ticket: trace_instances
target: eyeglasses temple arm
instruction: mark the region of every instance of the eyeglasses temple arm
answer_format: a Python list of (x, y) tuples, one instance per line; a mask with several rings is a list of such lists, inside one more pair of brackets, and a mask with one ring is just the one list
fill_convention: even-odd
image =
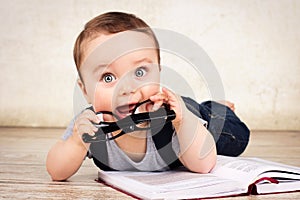
[(116, 135), (109, 139), (109, 140), (114, 139), (123, 135), (127, 133), (132, 132), (136, 130), (136, 125), (140, 123), (147, 122), (151, 122), (151, 121), (164, 119), (167, 122), (174, 120), (176, 118), (176, 114), (173, 110), (160, 108), (159, 110), (150, 113), (148, 112), (136, 114), (133, 114), (124, 118), (124, 119), (112, 123), (108, 123), (101, 127), (101, 125), (98, 129), (94, 136), (88, 135), (90, 134), (85, 133), (81, 136), (84, 142), (88, 142), (97, 141), (99, 136), (101, 135), (105, 135), (112, 132), (122, 129), (122, 132), (117, 135)]

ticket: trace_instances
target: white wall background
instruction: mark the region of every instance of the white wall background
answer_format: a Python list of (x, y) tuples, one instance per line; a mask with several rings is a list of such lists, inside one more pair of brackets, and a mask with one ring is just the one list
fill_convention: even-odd
[(107, 11), (123, 11), (133, 13), (145, 20), (150, 26), (173, 30), (185, 35), (198, 43), (208, 54), (215, 64), (222, 78), (227, 99), (236, 103), (236, 111), (251, 129), (300, 130), (300, 19), (300, 1), (294, 0), (221, 0), (209, 1), (203, 0), (183, 1), (169, 0), (161, 1), (149, 0), (145, 1), (115, 0), (63, 0), (59, 1), (43, 0), (0, 0), (0, 22), (1, 26), (0, 39), (0, 126), (38, 126), (55, 127), (66, 126), (73, 116), (73, 94), (75, 82), (77, 77), (72, 55), (73, 44), (77, 36), (86, 22), (97, 15)]

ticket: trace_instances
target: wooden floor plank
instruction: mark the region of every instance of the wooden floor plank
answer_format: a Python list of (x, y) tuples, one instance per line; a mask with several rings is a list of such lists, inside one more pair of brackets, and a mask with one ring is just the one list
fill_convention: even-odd
[(120, 199), (133, 199), (127, 195), (117, 191), (109, 187), (100, 187), (100, 184), (88, 185), (81, 184), (75, 185), (70, 184), (66, 185), (56, 184), (43, 184), (39, 183), (33, 184), (34, 183), (29, 184), (19, 183), (0, 183), (0, 199), (45, 199), (66, 200), (71, 199), (69, 200), (79, 199), (77, 200), (86, 199), (113, 199), (111, 200)]
[[(60, 138), (65, 129), (39, 128), (0, 128), (0, 199), (91, 199), (131, 199), (131, 197), (93, 180), (97, 177), (97, 169), (91, 160), (87, 159), (78, 172), (66, 182), (52, 182), (47, 172), (45, 166), (45, 161), (48, 151), (53, 144)], [(246, 150), (241, 156), (256, 157), (292, 165), (300, 167), (300, 131), (252, 131), (249, 145)], [(250, 196), (244, 196), (225, 198), (226, 199), (259, 199), (257, 200), (273, 199), (277, 200), (282, 199), (300, 199), (300, 192), (295, 193)]]
[(252, 131), (249, 144), (245, 151), (241, 156), (253, 157), (257, 157), (268, 160), (276, 162), (280, 162), (285, 164), (292, 165), (300, 167), (300, 132), (294, 131)]

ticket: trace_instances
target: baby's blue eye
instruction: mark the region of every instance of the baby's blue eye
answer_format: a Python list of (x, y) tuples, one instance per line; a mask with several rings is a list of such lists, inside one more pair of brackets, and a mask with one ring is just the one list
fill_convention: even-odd
[(147, 72), (145, 68), (141, 67), (142, 68), (138, 68), (135, 72), (135, 75), (138, 77), (142, 77), (146, 75)]
[(109, 83), (115, 80), (116, 79), (114, 75), (110, 74), (106, 74), (104, 75), (103, 75), (102, 79), (105, 83)]

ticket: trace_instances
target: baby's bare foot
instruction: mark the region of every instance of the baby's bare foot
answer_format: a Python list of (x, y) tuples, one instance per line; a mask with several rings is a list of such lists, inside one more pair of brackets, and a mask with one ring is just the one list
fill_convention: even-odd
[(234, 113), (235, 109), (234, 103), (230, 102), (231, 101), (222, 100), (217, 102), (221, 104), (222, 104), (228, 107), (229, 107)]

